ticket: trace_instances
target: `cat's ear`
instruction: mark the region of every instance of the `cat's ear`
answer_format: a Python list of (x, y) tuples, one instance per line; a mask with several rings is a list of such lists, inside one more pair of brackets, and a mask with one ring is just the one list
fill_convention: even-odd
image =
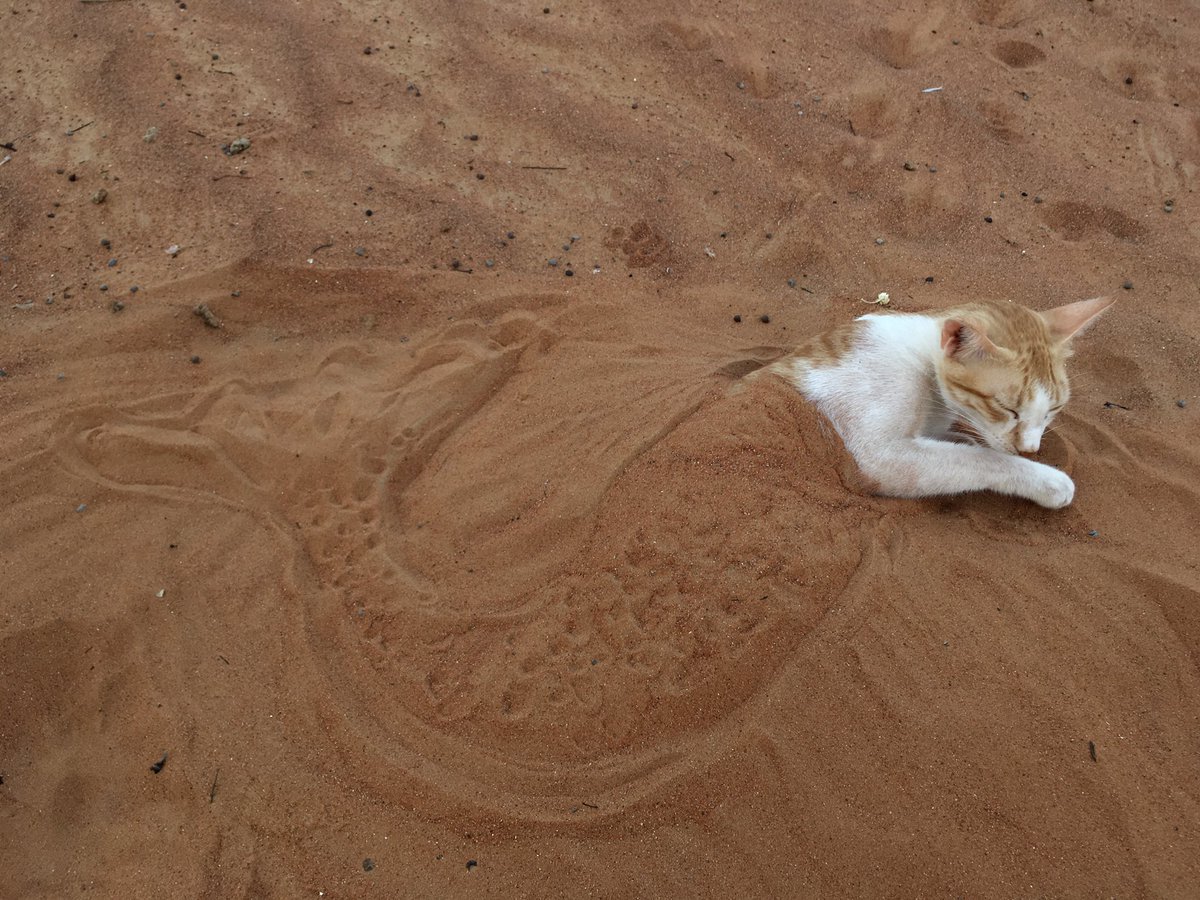
[(1064, 343), (1090, 326), (1099, 315), (1116, 301), (1114, 297), (1099, 297), (1069, 304), (1039, 313), (1048, 328), (1053, 339), (1060, 343)]
[(941, 338), (941, 346), (947, 358), (956, 358), (962, 360), (1006, 359), (1011, 353), (992, 342), (981, 326), (958, 319), (950, 318), (943, 322)]

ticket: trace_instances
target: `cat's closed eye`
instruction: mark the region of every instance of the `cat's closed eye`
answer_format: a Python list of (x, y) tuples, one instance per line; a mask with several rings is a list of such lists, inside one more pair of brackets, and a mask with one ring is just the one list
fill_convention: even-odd
[(1020, 418), (1019, 412), (1001, 404), (997, 404), (999, 407), (1012, 415), (1015, 420)]

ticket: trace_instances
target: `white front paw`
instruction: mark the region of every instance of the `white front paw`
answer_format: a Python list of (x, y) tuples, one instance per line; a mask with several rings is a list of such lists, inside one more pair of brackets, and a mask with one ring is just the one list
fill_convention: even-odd
[(1072, 502), (1075, 490), (1075, 486), (1073, 480), (1063, 472), (1052, 467), (1043, 465), (1039, 468), (1030, 497), (1033, 501), (1046, 508), (1057, 509), (1065, 507)]

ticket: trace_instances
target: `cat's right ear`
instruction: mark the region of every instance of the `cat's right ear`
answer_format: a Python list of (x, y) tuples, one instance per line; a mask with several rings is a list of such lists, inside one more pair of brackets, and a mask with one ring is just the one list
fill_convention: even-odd
[(941, 338), (941, 346), (946, 358), (956, 358), (961, 360), (994, 358), (1003, 356), (1005, 352), (990, 340), (981, 327), (951, 317), (943, 322)]

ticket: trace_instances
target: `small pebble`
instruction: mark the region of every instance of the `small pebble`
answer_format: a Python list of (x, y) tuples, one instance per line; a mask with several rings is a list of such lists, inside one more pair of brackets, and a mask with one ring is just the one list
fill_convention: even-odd
[(1034, 203), (1036, 204), (1040, 204), (1044, 202), (1044, 199), (1039, 195), (1038, 195), (1034, 197)]
[(489, 268), (493, 268), (495, 263), (494, 259), (485, 259), (485, 267)]
[(56, 379), (59, 381), (65, 380), (66, 375), (64, 375), (66, 374), (61, 372), (57, 374)]
[(231, 297), (237, 298), (241, 296), (241, 292), (240, 290), (236, 290), (232, 292), (231, 293)]
[(764, 314), (760, 316), (760, 321), (764, 324), (769, 324), (771, 320), (769, 314)]
[(478, 866), (477, 860), (471, 859), (466, 862), (466, 867), (468, 871), (472, 870)]
[(132, 285), (130, 288), (130, 294), (137, 293), (139, 289), (140, 288), (136, 285)]
[(510, 240), (515, 239), (516, 235), (514, 231), (509, 231), (506, 233), (506, 237)]
[(87, 508), (87, 503), (80, 503), (76, 508), (76, 513), (80, 513), (84, 512)]
[(190, 360), (191, 364), (196, 365), (200, 364), (202, 360), (200, 356), (196, 355), (191, 355)]
[(788, 278), (786, 282), (789, 288), (794, 288), (798, 285), (795, 278)]
[(451, 268), (456, 270), (460, 269), (462, 264), (460, 260), (456, 259), (451, 260)]
[(738, 89), (741, 90), (745, 90), (747, 84), (743, 81), (739, 81), (737, 84)]
[(733, 321), (736, 323), (741, 323), (742, 321), (742, 316), (739, 314), (735, 314), (733, 317)]
[(1175, 202), (1173, 199), (1169, 199), (1164, 201), (1163, 208), (1164, 213), (1173, 213), (1175, 206)]
[(362, 867), (365, 872), (371, 872), (375, 868), (375, 864), (372, 858), (365, 858), (362, 863)]
[(218, 53), (212, 53), (211, 55), (211, 59), (213, 60), (217, 60), (220, 58)]
[(1128, 290), (1132, 290), (1134, 286), (1132, 281), (1127, 280), (1122, 284), (1123, 289)]
[(927, 283), (933, 283), (934, 281), (934, 276), (926, 276), (924, 280), (926, 284)]
[(1088, 536), (1094, 538), (1099, 537), (1099, 532), (1096, 530), (1088, 530)]
[(369, 209), (365, 210), (365, 215), (369, 217), (373, 216), (373, 214), (374, 214), (372, 209)]
[(904, 170), (912, 172), (916, 170), (916, 165), (909, 161), (904, 161), (903, 166)]
[(565, 277), (573, 277), (574, 273), (572, 269), (566, 269), (564, 273)]
[(71, 173), (68, 177), (68, 181), (73, 182), (77, 181), (77, 176), (75, 173)]
[(114, 267), (118, 265), (118, 262), (117, 258), (110, 258), (107, 262), (107, 267)]
[(878, 246), (882, 246), (886, 243), (885, 239), (881, 238), (876, 238), (874, 243)]
[(1186, 408), (1187, 404), (1187, 401), (1183, 399), (1180, 399), (1176, 401), (1177, 408)]
[(4, 378), (8, 377), (8, 372), (4, 369), (0, 368), (0, 378)]
[(1028, 193), (1024, 191), (1020, 192), (1020, 194), (1021, 198), (1026, 198), (1028, 197)]
[(366, 255), (366, 251), (365, 247), (359, 246), (354, 248), (354, 253), (358, 256), (363, 257)]
[(471, 134), (466, 137), (470, 141), (479, 141), (479, 134)]
[(984, 221), (989, 224), (993, 222), (993, 217), (989, 216), (985, 216)]
[(107, 238), (102, 238), (100, 241), (100, 246), (107, 247), (111, 246), (111, 241)]
[(558, 258), (550, 258), (548, 261), (548, 265), (554, 267), (558, 265)]
[(1127, 85), (1132, 85), (1133, 83), (1133, 79), (1131, 76), (1127, 76), (1123, 82)]
[(111, 304), (111, 308), (114, 313), (119, 313), (125, 308), (125, 304), (119, 299), (114, 299)]
[(476, 176), (477, 180), (483, 180), (486, 178), (485, 177), (484, 173), (476, 173)]
[(107, 292), (109, 288), (110, 287), (106, 284), (101, 284), (98, 289), (102, 292)]
[(931, 173), (937, 173), (938, 171), (937, 167), (935, 166), (929, 166), (927, 170)]

